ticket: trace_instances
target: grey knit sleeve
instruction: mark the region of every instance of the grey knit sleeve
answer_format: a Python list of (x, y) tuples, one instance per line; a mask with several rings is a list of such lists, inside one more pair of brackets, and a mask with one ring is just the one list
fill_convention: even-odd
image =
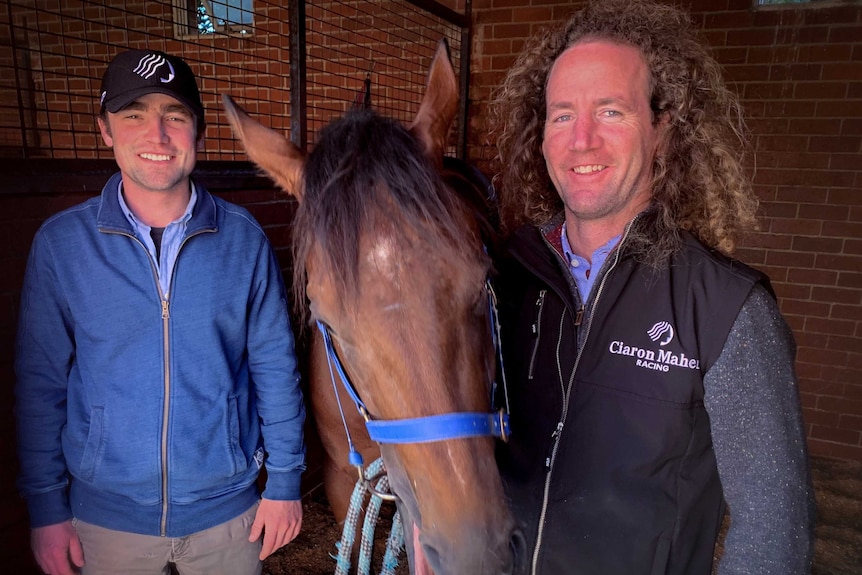
[(720, 480), (729, 509), (731, 521), (717, 575), (806, 575), (810, 573), (814, 539), (814, 500), (797, 384), (793, 366), (795, 351), (793, 337), (775, 302), (762, 286), (757, 285), (741, 308), (718, 360), (704, 376), (705, 406), (709, 415)]

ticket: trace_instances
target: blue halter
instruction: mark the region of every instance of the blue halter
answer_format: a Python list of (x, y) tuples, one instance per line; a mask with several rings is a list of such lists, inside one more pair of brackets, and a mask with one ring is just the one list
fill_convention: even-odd
[[(378, 443), (391, 444), (422, 443), (481, 436), (499, 437), (505, 441), (510, 434), (508, 410), (508, 398), (506, 393), (506, 407), (496, 412), (483, 413), (469, 412), (453, 413), (395, 420), (376, 420), (372, 418), (367, 408), (349, 379), (334, 347), (329, 327), (317, 320), (317, 326), (323, 337), (333, 386), (338, 397), (335, 376), (336, 371), (346, 389), (366, 423), (370, 438)], [(499, 323), (497, 319), (496, 298), (490, 283), (486, 282), (489, 298), (491, 330), (501, 368), (504, 393), (506, 388), (499, 341)], [(340, 401), (339, 408), (347, 434), (350, 451), (350, 464), (361, 467), (363, 463), (361, 455), (356, 451), (349, 434)]]

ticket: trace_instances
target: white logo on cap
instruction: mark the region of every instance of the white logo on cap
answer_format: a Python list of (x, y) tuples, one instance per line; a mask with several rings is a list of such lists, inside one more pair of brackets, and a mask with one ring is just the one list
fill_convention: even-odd
[(157, 54), (150, 54), (142, 58), (133, 72), (145, 79), (149, 79), (158, 71), (160, 67), (166, 64), (169, 70), (168, 78), (159, 78), (162, 83), (167, 83), (173, 80), (175, 73), (173, 66), (165, 57)]

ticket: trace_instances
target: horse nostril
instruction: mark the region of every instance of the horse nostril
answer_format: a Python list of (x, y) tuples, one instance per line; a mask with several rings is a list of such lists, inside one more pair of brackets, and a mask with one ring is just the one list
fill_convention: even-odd
[(516, 575), (526, 573), (527, 559), (526, 540), (522, 531), (516, 528), (512, 532), (509, 543), (509, 546), (512, 553), (513, 562), (511, 574)]

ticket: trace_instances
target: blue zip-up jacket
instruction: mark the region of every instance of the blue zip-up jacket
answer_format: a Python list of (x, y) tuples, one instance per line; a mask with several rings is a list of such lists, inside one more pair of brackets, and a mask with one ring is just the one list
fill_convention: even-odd
[(258, 499), (256, 480), (264, 460), (267, 472), (265, 498), (276, 500), (298, 500), (304, 460), (303, 426), (305, 414), (282, 275), (264, 231), (246, 210), (214, 196), (197, 185), (198, 199), (177, 256), (168, 297), (161, 293), (155, 263), (122, 211), (117, 194), (121, 174), (114, 175), (99, 196), (47, 219), (34, 237), (22, 292), (16, 360), (16, 409), (20, 466), (19, 489), (28, 502), (32, 527), (51, 525), (74, 517), (105, 528), (174, 538), (209, 528), (240, 515)]

